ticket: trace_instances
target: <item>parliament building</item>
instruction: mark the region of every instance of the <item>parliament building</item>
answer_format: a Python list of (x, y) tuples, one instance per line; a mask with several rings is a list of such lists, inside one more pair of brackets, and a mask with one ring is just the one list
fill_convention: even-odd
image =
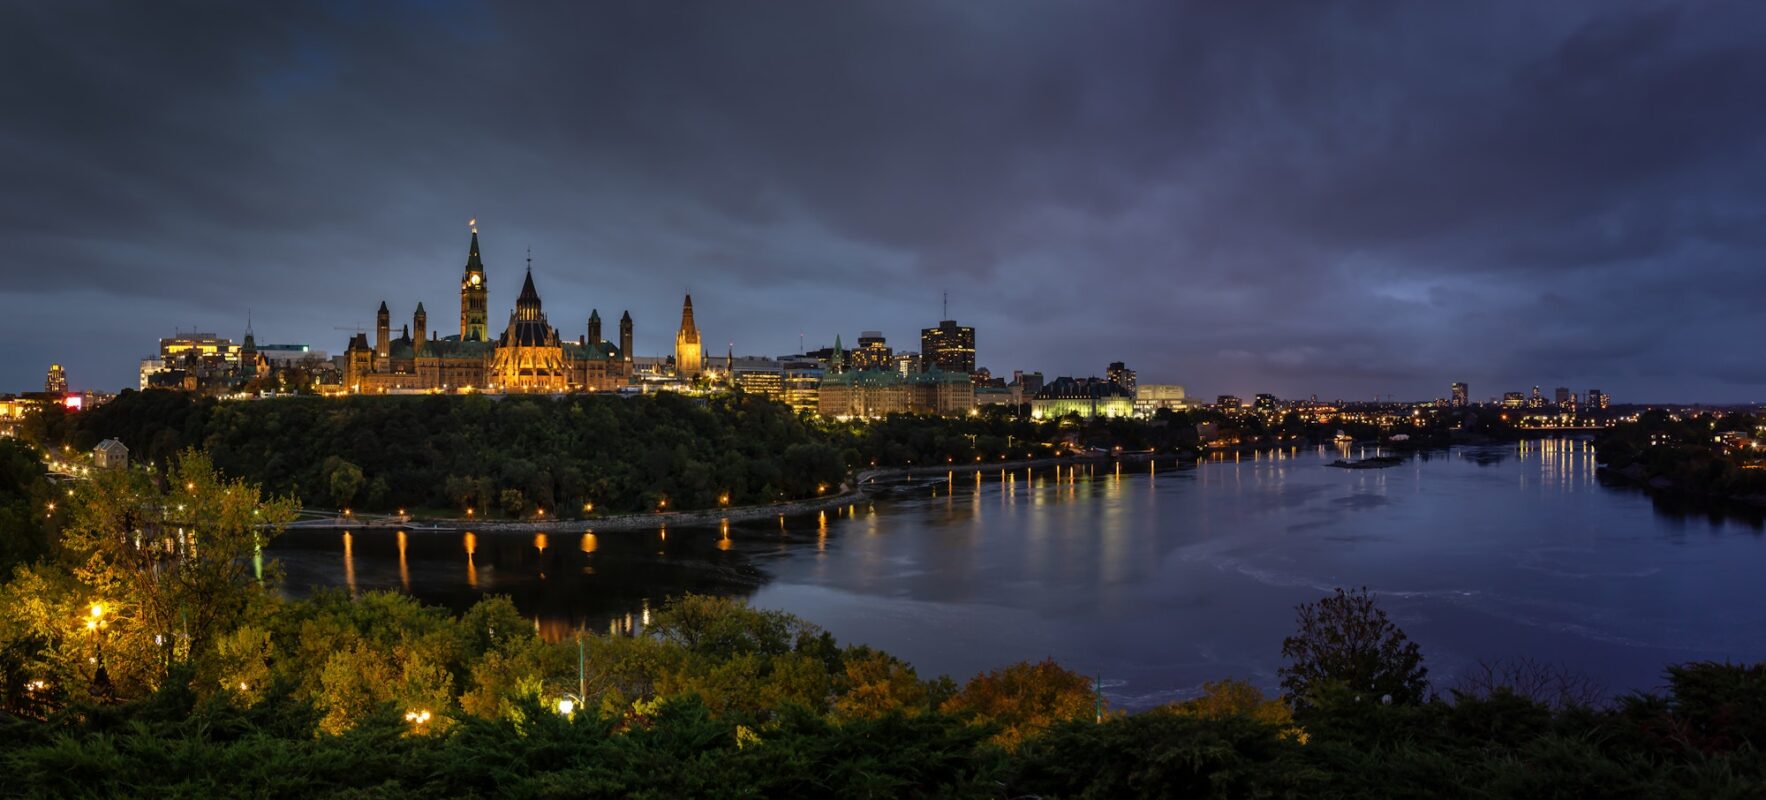
[(630, 383), (632, 372), (632, 321), (628, 311), (619, 322), (618, 343), (602, 339), (599, 312), (591, 310), (585, 335), (568, 341), (547, 320), (529, 267), (512, 314), (501, 334), (492, 339), (488, 323), (488, 279), (480, 254), (476, 224), (460, 286), (459, 334), (443, 336), (429, 329), (426, 312), (419, 302), (409, 324), (393, 339), (387, 304), (380, 303), (372, 345), (364, 333), (357, 333), (347, 346), (343, 384), (348, 392), (366, 394), (433, 392), (552, 393), (615, 390)]

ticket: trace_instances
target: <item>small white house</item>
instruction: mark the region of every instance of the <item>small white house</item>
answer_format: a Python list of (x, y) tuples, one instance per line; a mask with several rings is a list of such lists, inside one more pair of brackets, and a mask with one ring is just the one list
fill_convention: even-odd
[(96, 446), (93, 451), (93, 462), (96, 467), (102, 469), (123, 469), (128, 467), (128, 448), (119, 441), (114, 439), (105, 439)]

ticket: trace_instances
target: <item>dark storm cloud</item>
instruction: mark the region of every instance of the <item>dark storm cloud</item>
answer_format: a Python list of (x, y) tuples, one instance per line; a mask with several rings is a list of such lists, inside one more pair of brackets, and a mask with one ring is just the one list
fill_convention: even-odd
[(1287, 395), (1432, 397), (1467, 379), (1480, 397), (1536, 384), (1602, 388), (1626, 398), (1760, 399), (1766, 371), (1754, 366), (1764, 242), (1766, 13), (1751, 4), (1161, 4), (887, 3), (353, 4), (38, 4), (5, 11), (9, 32), (0, 219), (7, 242), (5, 386), (28, 389), (50, 359), (69, 363), (75, 382), (107, 388), (130, 382), (133, 362), (174, 326), (240, 332), (249, 306), (261, 340), (305, 341), (335, 352), (384, 297), (401, 318), (419, 301), (446, 321), (470, 215), (481, 218), (495, 307), (510, 305), (526, 245), (552, 322), (574, 335), (593, 306), (609, 319), (631, 308), (642, 354), (665, 352), (688, 287), (712, 349), (778, 353), (882, 328), (897, 347), (913, 348), (948, 288), (954, 316), (978, 327), (984, 365), (1086, 375), (1124, 358), (1148, 381), (1186, 382), (1196, 393), (1272, 391)]

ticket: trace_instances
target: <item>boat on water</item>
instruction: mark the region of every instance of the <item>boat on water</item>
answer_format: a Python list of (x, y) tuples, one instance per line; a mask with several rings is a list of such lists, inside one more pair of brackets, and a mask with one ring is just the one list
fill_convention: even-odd
[(1334, 442), (1339, 445), (1347, 445), (1354, 443), (1354, 438), (1343, 431), (1339, 429), (1333, 439)]

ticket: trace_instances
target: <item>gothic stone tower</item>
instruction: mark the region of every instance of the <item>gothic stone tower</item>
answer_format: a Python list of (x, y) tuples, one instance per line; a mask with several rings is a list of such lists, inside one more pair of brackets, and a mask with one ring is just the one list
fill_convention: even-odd
[(487, 315), (488, 299), (488, 282), (480, 256), (475, 218), (471, 223), (472, 235), (468, 257), (461, 285), (460, 320), (462, 341), (488, 341)]
[(598, 314), (598, 310), (592, 309), (591, 314), (588, 320), (586, 342), (591, 346), (599, 344), (602, 340), (602, 327), (601, 320)]
[(412, 326), (414, 335), (412, 343), (413, 347), (413, 353), (421, 352), (424, 341), (427, 337), (427, 317), (426, 312), (421, 302), (419, 302), (414, 313)]
[(703, 370), (703, 356), (700, 336), (694, 320), (690, 294), (685, 297), (682, 314), (682, 319), (675, 346), (675, 361), (677, 374), (682, 378), (690, 379), (698, 376)]
[(619, 325), (619, 348), (621, 357), (628, 364), (632, 362), (633, 323), (628, 310), (623, 313)]
[(375, 354), (378, 359), (387, 359), (390, 354), (390, 316), (388, 308), (384, 301), (380, 305), (377, 313)]

